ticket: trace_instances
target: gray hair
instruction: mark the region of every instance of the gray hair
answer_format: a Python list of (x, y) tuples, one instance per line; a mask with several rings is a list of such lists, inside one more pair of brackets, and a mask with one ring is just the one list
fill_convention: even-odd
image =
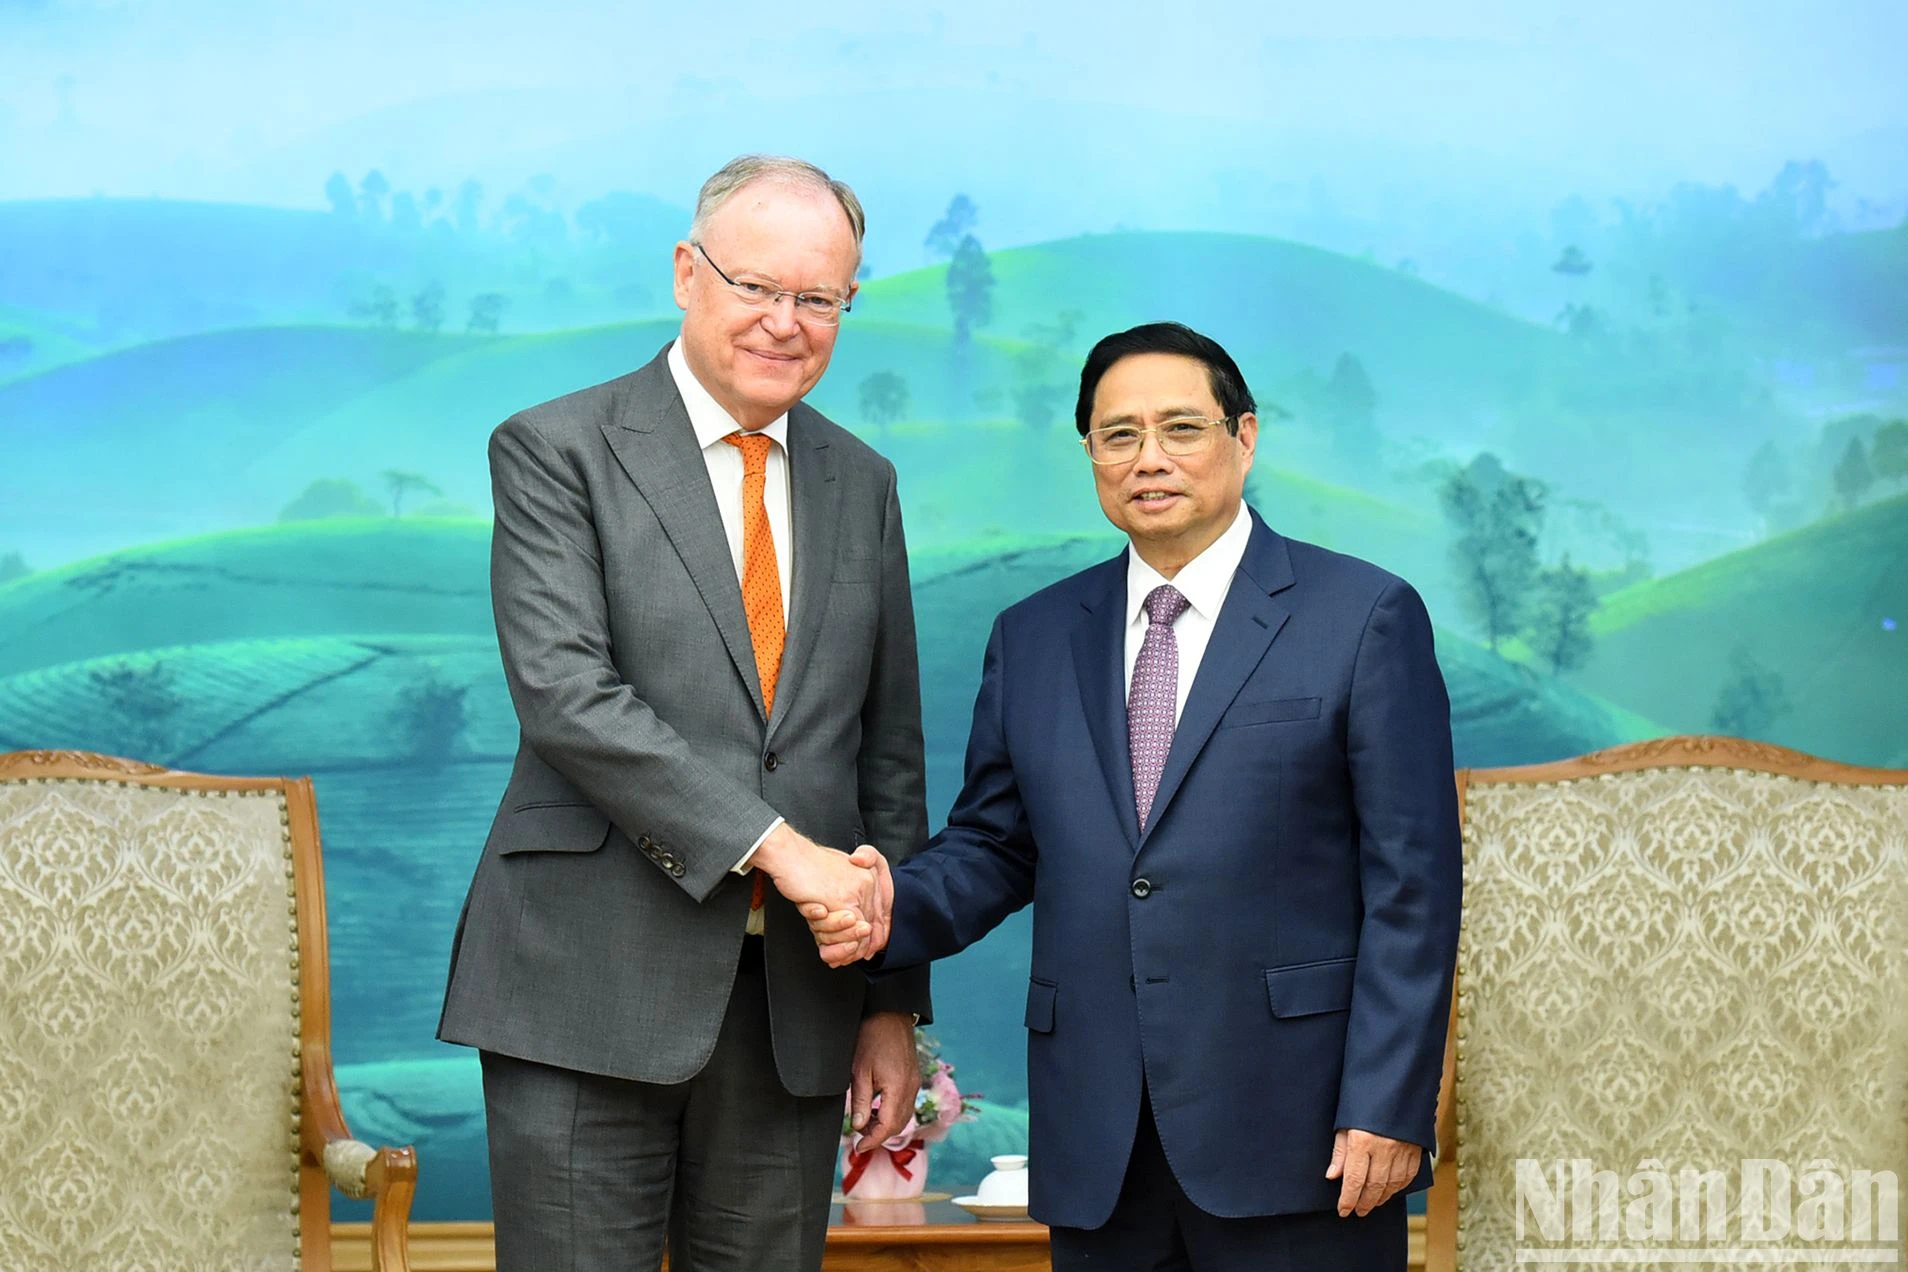
[(857, 196), (846, 183), (832, 178), (816, 165), (793, 157), (749, 154), (731, 160), (705, 181), (700, 189), (689, 235), (699, 240), (706, 229), (707, 222), (728, 199), (743, 188), (758, 181), (773, 181), (781, 184), (828, 192), (834, 196), (849, 221), (858, 253), (865, 233), (865, 214)]

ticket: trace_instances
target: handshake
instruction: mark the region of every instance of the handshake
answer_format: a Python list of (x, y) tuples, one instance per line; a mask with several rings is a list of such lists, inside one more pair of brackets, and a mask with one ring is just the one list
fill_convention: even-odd
[(796, 904), (815, 937), (824, 963), (837, 968), (878, 954), (888, 942), (894, 888), (888, 862), (873, 845), (861, 845), (851, 854), (817, 844), (784, 823), (771, 832), (749, 862), (769, 877), (778, 892)]

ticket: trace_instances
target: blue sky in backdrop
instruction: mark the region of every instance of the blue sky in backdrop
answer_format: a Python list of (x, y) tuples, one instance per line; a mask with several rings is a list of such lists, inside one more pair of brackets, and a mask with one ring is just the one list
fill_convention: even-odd
[(1541, 222), (1563, 198), (1649, 200), (1682, 181), (1761, 189), (1788, 158), (1821, 159), (1838, 183), (1831, 202), (1842, 225), (1893, 224), (1908, 210), (1908, 7), (1894, 1), (1548, 5), (1516, 3), (1183, 4), (1162, 22), (1154, 5), (985, 3), (905, 11), (891, 4), (618, 6), (562, 0), (539, 4), (212, 3), (207, 0), (0, 0), (0, 200), (100, 193), (319, 208), (326, 175), (378, 168), (399, 188), (451, 187), (471, 176), (498, 190), (546, 173), (572, 205), (617, 188), (686, 203), (701, 175), (738, 149), (799, 149), (855, 181), (873, 208), (869, 259), (879, 272), (921, 263), (920, 234), (955, 189), (975, 197), (990, 247), (1118, 226), (1277, 232), (1356, 248), (1357, 224), (1400, 251), (1477, 224)]

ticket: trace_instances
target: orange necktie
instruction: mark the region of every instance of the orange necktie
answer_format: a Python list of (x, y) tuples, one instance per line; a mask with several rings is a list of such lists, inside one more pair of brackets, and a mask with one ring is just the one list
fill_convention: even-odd
[[(773, 440), (759, 433), (736, 433), (721, 439), (740, 450), (744, 464), (742, 495), (743, 527), (743, 562), (742, 593), (766, 712), (771, 714), (786, 635), (781, 586), (775, 545), (764, 499), (767, 459)], [(753, 871), (751, 909), (761, 909), (765, 890), (763, 873)]]

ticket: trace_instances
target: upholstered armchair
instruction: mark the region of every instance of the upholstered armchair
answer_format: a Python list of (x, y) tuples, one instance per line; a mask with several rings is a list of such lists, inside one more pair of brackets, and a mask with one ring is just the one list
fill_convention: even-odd
[[(1518, 1251), (1566, 1248), (1629, 1249), (1632, 1266), (1671, 1266), (1665, 1250), (1683, 1251), (1680, 1267), (1742, 1261), (1688, 1252), (1803, 1244), (1827, 1265), (1854, 1262), (1848, 1252), (1897, 1245), (1884, 1180), (1851, 1172), (1890, 1172), (1908, 1182), (1908, 771), (1853, 768), (1766, 745), (1707, 736), (1637, 743), (1554, 764), (1459, 773), (1467, 896), (1439, 1122), (1440, 1155), (1428, 1207), (1426, 1268), (1474, 1271), (1516, 1267)], [(1795, 1224), (1765, 1241), (1743, 1225), (1749, 1212)], [(1754, 1174), (1770, 1187), (1766, 1205), (1747, 1206)], [(1748, 1161), (1781, 1162), (1792, 1190), (1776, 1198), (1779, 1173)], [(1518, 1209), (1519, 1162), (1525, 1172), (1526, 1204)]]
[(73, 751), (0, 755), (0, 1267), (9, 1272), (166, 1272), (171, 1269), (330, 1270), (329, 1188), (374, 1201), (373, 1266), (384, 1272), (407, 1268), (405, 1227), (417, 1173), (412, 1149), (373, 1149), (350, 1138), (338, 1103), (330, 1057), (325, 911), (315, 804), (308, 780), (211, 778)]

